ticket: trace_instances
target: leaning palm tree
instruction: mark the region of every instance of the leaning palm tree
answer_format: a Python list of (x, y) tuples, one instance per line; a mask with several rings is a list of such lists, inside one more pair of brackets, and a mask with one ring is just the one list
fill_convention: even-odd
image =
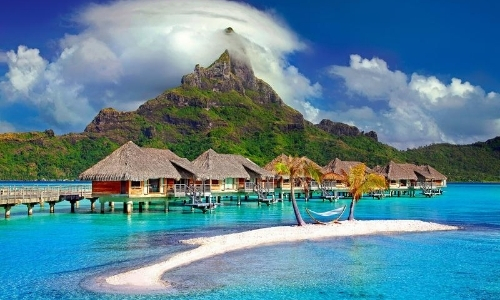
[(377, 189), (385, 189), (387, 185), (386, 180), (384, 176), (376, 173), (367, 173), (365, 164), (361, 163), (351, 168), (347, 174), (344, 169), (342, 172), (342, 179), (349, 189), (349, 191), (352, 195), (352, 200), (350, 205), (350, 209), (348, 219), (350, 221), (354, 220), (354, 213), (355, 203), (357, 203), (363, 194)]
[(295, 157), (283, 155), (274, 163), (274, 168), (278, 175), (288, 175), (290, 179), (291, 185), (291, 200), (298, 226), (302, 226), (306, 224), (302, 218), (295, 198), (294, 187), (294, 181), (299, 180), (303, 186), (304, 185), (306, 177), (311, 177), (315, 179), (319, 178), (320, 171), (320, 167), (308, 158), (304, 157)]

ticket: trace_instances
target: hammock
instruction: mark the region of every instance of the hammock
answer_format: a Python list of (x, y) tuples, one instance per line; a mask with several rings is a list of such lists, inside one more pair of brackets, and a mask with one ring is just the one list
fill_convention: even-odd
[[(339, 220), (346, 209), (346, 205), (343, 205), (345, 206), (336, 209), (324, 212), (316, 212), (306, 208), (306, 211), (308, 214), (316, 223), (321, 224), (338, 223), (338, 219)], [(330, 221), (326, 222), (325, 222), (318, 220), (314, 215), (322, 217), (328, 217), (337, 216)]]

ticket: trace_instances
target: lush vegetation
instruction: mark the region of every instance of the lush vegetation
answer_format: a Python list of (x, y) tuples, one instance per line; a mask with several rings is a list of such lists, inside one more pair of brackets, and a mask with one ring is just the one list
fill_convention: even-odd
[(77, 178), (78, 174), (116, 149), (118, 145), (103, 137), (94, 138), (89, 135), (77, 135), (73, 134), (61, 136), (54, 136), (45, 132), (31, 132), (33, 133), (7, 134), (0, 134), (0, 180), (28, 180), (61, 179), (72, 179)]
[(364, 162), (370, 167), (387, 164), (390, 160), (420, 164), (429, 164), (447, 176), (450, 181), (500, 181), (500, 137), (484, 142), (468, 145), (457, 145), (441, 144), (401, 151), (363, 135), (351, 136), (338, 136), (327, 133), (305, 120), (298, 112), (287, 106), (276, 103), (257, 104), (258, 92), (248, 90), (245, 96), (236, 92), (220, 93), (192, 88), (180, 87), (168, 91), (144, 104), (135, 112), (119, 113), (111, 109), (102, 110), (102, 117), (109, 117), (107, 128), (76, 134), (54, 136), (51, 130), (41, 132), (0, 134), (0, 179), (19, 179), (23, 180), (77, 178), (80, 173), (100, 160), (130, 139), (141, 146), (168, 148), (180, 156), (191, 160), (210, 148), (221, 153), (232, 153), (244, 155), (259, 164), (264, 165), (282, 153), (298, 157), (306, 156), (322, 166), (336, 158)]

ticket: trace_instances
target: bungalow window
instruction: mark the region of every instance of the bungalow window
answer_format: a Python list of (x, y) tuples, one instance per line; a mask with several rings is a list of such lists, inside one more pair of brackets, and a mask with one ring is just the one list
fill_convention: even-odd
[(131, 188), (141, 188), (141, 182), (139, 181), (131, 181)]
[(160, 179), (149, 179), (149, 192), (151, 193), (155, 193), (159, 192)]

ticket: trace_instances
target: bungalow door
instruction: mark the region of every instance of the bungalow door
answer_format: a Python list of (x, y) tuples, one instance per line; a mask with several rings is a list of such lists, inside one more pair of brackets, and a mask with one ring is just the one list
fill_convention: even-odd
[(224, 189), (227, 190), (234, 190), (235, 183), (234, 178), (226, 178), (224, 182)]

